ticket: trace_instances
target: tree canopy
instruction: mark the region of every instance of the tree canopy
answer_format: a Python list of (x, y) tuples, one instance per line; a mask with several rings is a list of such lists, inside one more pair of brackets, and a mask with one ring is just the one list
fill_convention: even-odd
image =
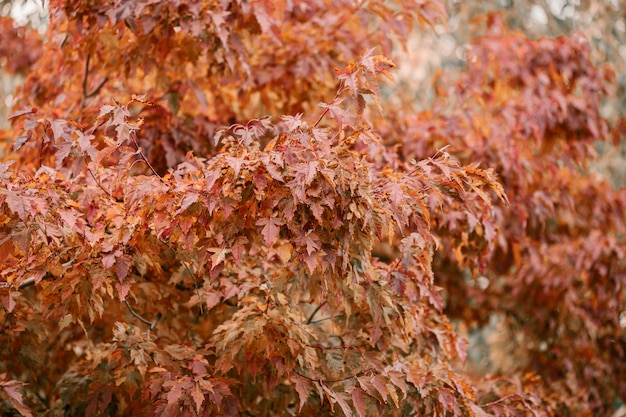
[[(23, 415), (252, 416), (328, 415), (363, 416), (610, 416), (626, 397), (626, 192), (587, 168), (597, 157), (597, 143), (620, 143), (623, 124), (602, 114), (602, 101), (616, 89), (615, 71), (592, 60), (593, 45), (581, 34), (535, 39), (508, 27), (502, 14), (488, 13), (474, 23), (477, 35), (467, 44), (464, 68), (433, 80), (434, 98), (426, 110), (415, 110), (411, 93), (394, 87), (394, 75), (413, 33), (446, 26), (448, 13), (442, 0), (384, 1), (258, 1), (236, 0), (124, 1), (56, 0), (49, 3), (49, 22), (45, 36), (3, 17), (1, 54), (8, 57), (4, 71), (23, 76), (0, 151), (0, 409)], [(487, 359), (478, 357), (484, 337), (491, 338)]]

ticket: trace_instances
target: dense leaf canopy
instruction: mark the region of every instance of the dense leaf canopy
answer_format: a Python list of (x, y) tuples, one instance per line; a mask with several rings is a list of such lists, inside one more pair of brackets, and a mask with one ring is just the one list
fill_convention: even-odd
[[(17, 54), (5, 70), (25, 77), (0, 150), (0, 406), (23, 415), (287, 416), (298, 415), (609, 416), (626, 395), (626, 336), (619, 314), (626, 310), (626, 193), (586, 170), (598, 142), (620, 137), (600, 114), (601, 100), (612, 91), (613, 71), (591, 64), (591, 46), (582, 35), (533, 40), (508, 29), (499, 15), (491, 14), (476, 24), (483, 28), (467, 49), (467, 67), (451, 81), (438, 80), (431, 109), (417, 112), (393, 85), (393, 75), (411, 32), (446, 24), (446, 9), (440, 0), (386, 1), (133, 1), (52, 0), (46, 36), (2, 20), (3, 54)], [(491, 346), (494, 363), (486, 366), (475, 359), (477, 333), (501, 340)]]

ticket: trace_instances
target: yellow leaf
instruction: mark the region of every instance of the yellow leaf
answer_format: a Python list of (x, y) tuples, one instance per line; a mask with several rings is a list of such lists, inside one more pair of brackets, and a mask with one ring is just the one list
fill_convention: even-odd
[(293, 250), (293, 246), (289, 243), (286, 243), (282, 245), (276, 251), (282, 263), (286, 263), (291, 259)]
[(288, 304), (288, 300), (286, 296), (282, 293), (278, 293), (277, 295), (276, 293), (276, 297), (279, 303), (284, 306), (284, 305)]
[(72, 323), (73, 318), (71, 314), (66, 314), (59, 322), (59, 329), (61, 330), (68, 326)]

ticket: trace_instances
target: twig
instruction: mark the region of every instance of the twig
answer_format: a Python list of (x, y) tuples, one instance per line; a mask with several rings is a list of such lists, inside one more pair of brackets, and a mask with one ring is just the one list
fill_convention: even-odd
[(327, 384), (331, 383), (340, 382), (351, 379), (356, 378), (365, 374), (366, 373), (374, 370), (374, 368), (369, 368), (367, 369), (359, 372), (353, 375), (351, 375), (341, 378), (333, 380), (325, 380), (312, 378), (301, 373), (295, 370), (294, 371), (296, 374), (310, 381), (315, 382), (322, 382)]
[(85, 64), (85, 69), (82, 83), (83, 97), (87, 99), (87, 86), (89, 70), (90, 56), (88, 53)]
[(152, 322), (150, 326), (149, 331), (152, 331), (156, 326), (159, 320), (160, 320), (162, 316), (163, 315), (159, 312), (156, 316), (154, 320)]
[(334, 316), (331, 316), (327, 317), (307, 323), (308, 324), (317, 324), (324, 321), (329, 320), (335, 319), (345, 315), (346, 314), (341, 313)]
[(161, 182), (165, 183), (165, 182), (162, 177), (161, 177), (150, 163), (147, 158), (144, 154), (141, 148), (136, 139), (134, 132), (133, 133), (132, 137), (137, 149), (137, 150), (144, 161), (155, 175), (158, 177)]
[(85, 65), (85, 69), (82, 83), (83, 97), (83, 103), (85, 99), (86, 99), (96, 95), (108, 80), (108, 76), (105, 76), (103, 80), (90, 92), (87, 92), (87, 88), (89, 72), (90, 54), (88, 54), (86, 60)]
[(99, 91), (104, 85), (108, 80), (108, 76), (105, 76), (101, 82), (89, 93), (88, 93), (86, 97), (88, 98), (93, 96), (97, 94)]
[[(342, 80), (335, 96), (332, 102), (331, 103), (335, 101), (343, 92), (345, 90), (344, 81)], [(326, 115), (329, 111), (329, 107), (326, 107), (322, 114), (319, 117), (315, 123), (314, 122), (313, 128), (317, 127), (317, 126)]]
[(33, 278), (29, 278), (20, 284), (19, 289), (25, 288), (31, 286), (35, 284), (35, 279)]
[(43, 164), (43, 156), (44, 140), (42, 136), (39, 152), (39, 165), (40, 169)]
[(114, 199), (117, 201), (119, 200), (113, 196), (109, 191), (105, 189), (97, 179), (94, 174), (88, 166), (86, 166), (87, 171), (88, 171), (96, 183), (109, 197)]
[(482, 405), (482, 407), (490, 407), (494, 405), (504, 401), (510, 398), (518, 396), (519, 398), (519, 394), (513, 393), (508, 395), (507, 395), (499, 399)]
[(328, 302), (324, 301), (315, 309), (308, 319), (306, 323), (307, 324), (311, 324), (314, 317), (317, 313), (317, 312)]
[(160, 314), (158, 314), (156, 319), (152, 322), (148, 320), (141, 316), (133, 310), (128, 301), (124, 301), (125, 304), (132, 315), (144, 323), (150, 326), (151, 330), (154, 322), (156, 325), (156, 322), (160, 318)]

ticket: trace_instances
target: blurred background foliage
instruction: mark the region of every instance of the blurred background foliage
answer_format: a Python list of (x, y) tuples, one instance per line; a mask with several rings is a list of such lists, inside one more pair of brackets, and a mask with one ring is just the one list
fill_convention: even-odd
[[(626, 115), (626, 0), (495, 0), (475, 1), (447, 0), (447, 10), (449, 17), (447, 26), (437, 25), (434, 32), (417, 30), (413, 33), (407, 51), (399, 51), (395, 58), (401, 62), (396, 89), (411, 92), (414, 103), (419, 108), (426, 108), (433, 99), (434, 80), (442, 71), (448, 73), (463, 67), (470, 39), (481, 35), (481, 19), (485, 19), (489, 12), (497, 12), (502, 14), (509, 28), (521, 31), (531, 38), (563, 36), (578, 32), (583, 33), (591, 43), (594, 62), (598, 65), (609, 64), (616, 73), (617, 83), (614, 96), (605, 103), (604, 116), (615, 123)], [(47, 10), (48, 3), (44, 0), (0, 0), (0, 18), (11, 18), (14, 27), (29, 26), (33, 33), (28, 34), (26, 29), (22, 29), (22, 38), (43, 36), (48, 21)], [(0, 94), (0, 115), (4, 115), (13, 102), (12, 92), (21, 78), (7, 76), (6, 68), (22, 54), (31, 53), (15, 44), (12, 51), (7, 42), (3, 42), (0, 48), (0, 69), (3, 73)]]
[(613, 124), (615, 136), (612, 146), (606, 142), (597, 144), (599, 160), (589, 168), (594, 173), (610, 178), (616, 187), (626, 186), (626, 95), (626, 0), (498, 0), (476, 1), (447, 0), (447, 10), (449, 15), (448, 26), (435, 26), (435, 32), (421, 31), (413, 34), (404, 62), (400, 62), (398, 90), (412, 92), (411, 98), (419, 109), (427, 109), (435, 96), (436, 80), (449, 85), (457, 70), (464, 67), (470, 40), (484, 33), (484, 21), (489, 13), (496, 12), (501, 14), (510, 29), (521, 31), (530, 38), (555, 37), (581, 33), (587, 38), (591, 45), (593, 62), (597, 65), (608, 65), (615, 73), (616, 82), (612, 96), (605, 99), (601, 114)]

